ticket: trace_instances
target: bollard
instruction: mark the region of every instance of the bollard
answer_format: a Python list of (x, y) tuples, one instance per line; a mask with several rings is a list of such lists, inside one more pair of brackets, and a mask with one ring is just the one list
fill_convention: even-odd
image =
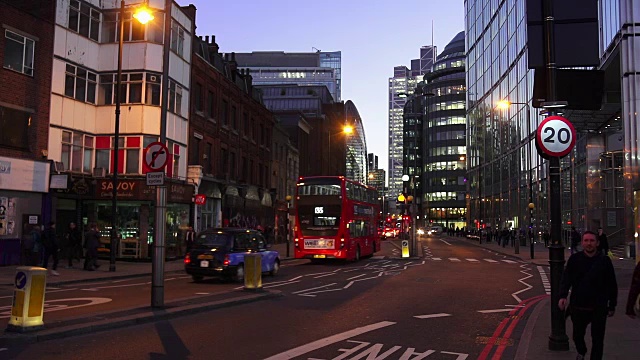
[(244, 290), (262, 290), (262, 272), (261, 255), (256, 253), (252, 253), (244, 255)]
[(7, 327), (7, 331), (20, 332), (24, 332), (36, 330), (43, 327), (43, 314), (46, 280), (47, 269), (36, 267), (18, 267), (14, 282), (15, 287), (14, 292), (10, 319)]

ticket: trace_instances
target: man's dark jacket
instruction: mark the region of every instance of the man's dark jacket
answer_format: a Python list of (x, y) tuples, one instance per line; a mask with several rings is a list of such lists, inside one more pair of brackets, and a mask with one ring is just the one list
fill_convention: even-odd
[(560, 298), (566, 298), (571, 288), (570, 306), (583, 310), (592, 310), (605, 308), (610, 311), (614, 311), (617, 304), (617, 299), (618, 289), (614, 269), (610, 258), (597, 251), (593, 257), (588, 256), (582, 251), (572, 255), (568, 260), (562, 278), (560, 290)]

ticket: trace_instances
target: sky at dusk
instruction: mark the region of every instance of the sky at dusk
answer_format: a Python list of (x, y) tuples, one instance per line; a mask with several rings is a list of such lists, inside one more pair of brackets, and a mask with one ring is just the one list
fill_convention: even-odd
[(411, 59), (418, 58), (420, 47), (432, 43), (432, 20), (434, 25), (433, 41), (440, 53), (446, 44), (459, 32), (464, 30), (464, 9), (463, 0), (324, 0), (311, 2), (294, 0), (236, 0), (232, 1), (198, 0), (185, 1), (177, 0), (180, 5), (194, 4), (197, 9), (196, 36), (215, 35), (221, 52), (281, 51), (290, 52), (308, 52), (315, 51), (312, 47), (325, 51), (342, 51), (342, 101), (352, 100), (358, 109), (364, 125), (368, 151), (378, 155), (380, 168), (388, 169), (388, 79), (393, 76), (393, 67), (403, 65), (410, 67)]

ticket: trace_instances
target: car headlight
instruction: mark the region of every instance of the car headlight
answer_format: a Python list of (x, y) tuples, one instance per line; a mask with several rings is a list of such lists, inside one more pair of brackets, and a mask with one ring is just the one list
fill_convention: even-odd
[(424, 235), (424, 230), (422, 229), (418, 229), (417, 232), (419, 235)]

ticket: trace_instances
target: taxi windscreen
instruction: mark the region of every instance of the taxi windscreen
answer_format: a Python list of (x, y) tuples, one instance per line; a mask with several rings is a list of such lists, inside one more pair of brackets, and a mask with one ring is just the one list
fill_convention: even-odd
[(231, 243), (230, 240), (232, 236), (228, 234), (222, 233), (204, 233), (199, 235), (195, 241), (196, 244), (210, 247), (221, 248), (227, 247)]

